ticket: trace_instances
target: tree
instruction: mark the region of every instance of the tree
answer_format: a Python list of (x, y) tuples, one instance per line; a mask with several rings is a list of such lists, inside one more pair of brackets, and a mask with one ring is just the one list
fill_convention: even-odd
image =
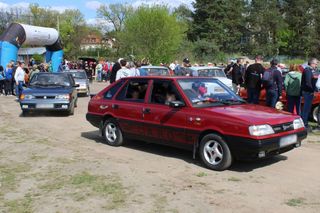
[(310, 56), (312, 53), (312, 49), (314, 41), (320, 39), (315, 34), (315, 27), (314, 16), (319, 17), (319, 13), (314, 15), (315, 8), (318, 8), (320, 2), (316, 0), (285, 0), (285, 20), (288, 25), (288, 29), (291, 35), (288, 41), (289, 45), (287, 50), (289, 55), (306, 56)]
[(281, 9), (283, 6), (279, 0), (251, 0), (247, 6), (247, 12), (248, 10), (247, 19), (247, 29), (250, 37), (250, 41), (245, 50), (247, 54), (255, 55), (260, 54), (266, 56), (273, 56), (279, 54), (279, 49), (281, 44), (281, 40), (279, 40), (279, 37), (282, 33), (284, 37), (285, 35), (283, 29), (285, 29), (285, 23), (281, 11)]
[(27, 12), (20, 8), (12, 8), (9, 10), (1, 9), (0, 12), (0, 36), (11, 23), (16, 22), (20, 20), (26, 19), (25, 13)]
[(242, 33), (244, 29), (244, 19), (243, 15), (244, 11), (244, 1), (234, 0), (227, 1), (219, 0), (197, 0), (193, 5), (195, 9), (193, 13), (193, 22), (189, 32), (188, 31), (189, 38), (193, 41), (199, 41), (212, 42), (213, 44), (209, 46), (216, 46), (220, 52), (233, 53), (238, 52), (240, 48), (240, 44)]
[(123, 27), (125, 20), (130, 14), (133, 10), (134, 9), (130, 6), (125, 4), (109, 4), (111, 5), (103, 4), (105, 5), (101, 5), (97, 12), (98, 17), (103, 19), (108, 22), (106, 23), (111, 23), (113, 27), (113, 29), (108, 29), (108, 25), (105, 25), (106, 28), (107, 26), (107, 31), (113, 31), (120, 32), (123, 28)]
[(64, 51), (66, 56), (70, 58), (76, 58), (76, 57), (80, 51), (80, 48), (81, 40), (90, 32), (85, 24), (83, 14), (78, 10), (67, 10), (60, 14), (60, 35), (64, 45)]
[(183, 26), (179, 23), (174, 15), (170, 14), (168, 8), (163, 6), (154, 6), (150, 7), (146, 6), (141, 6), (131, 15), (127, 18), (124, 24), (124, 29), (120, 36), (122, 45), (123, 45), (126, 54), (133, 53), (138, 58), (149, 58), (154, 65), (163, 62), (169, 62), (173, 60), (177, 52), (178, 47), (182, 41), (184, 31)]

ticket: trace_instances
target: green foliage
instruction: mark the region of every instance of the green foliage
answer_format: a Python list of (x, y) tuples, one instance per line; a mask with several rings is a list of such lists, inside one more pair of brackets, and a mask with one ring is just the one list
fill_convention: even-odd
[(316, 26), (314, 20), (319, 20), (319, 11), (316, 13), (319, 3), (317, 0), (285, 0), (285, 13), (286, 21), (288, 25), (288, 29), (292, 32), (292, 34), (289, 39), (289, 43), (287, 51), (292, 55), (301, 56), (320, 55), (319, 54), (318, 50), (314, 50), (313, 47), (314, 41), (319, 39), (319, 33), (317, 36), (315, 32), (316, 30)]
[(178, 22), (175, 16), (170, 14), (168, 8), (161, 6), (155, 6), (151, 7), (143, 6), (137, 9), (133, 14), (126, 19), (123, 32), (120, 33), (120, 37), (124, 55), (133, 54), (137, 58), (149, 58), (153, 64), (157, 64), (161, 62), (169, 62), (174, 60), (176, 54), (180, 44), (182, 42), (184, 29), (182, 25)]
[(285, 35), (283, 29), (285, 26), (281, 11), (281, 5), (278, 0), (271, 0), (265, 1), (257, 0), (253, 0), (247, 5), (248, 11), (247, 22), (249, 27), (247, 27), (249, 33), (250, 39), (249, 44), (246, 49), (244, 53), (255, 55), (260, 54), (266, 56), (271, 56), (278, 55), (281, 42), (279, 39), (279, 35)]
[(194, 4), (195, 10), (192, 17), (193, 21), (191, 26), (189, 30), (189, 38), (193, 41), (199, 43), (200, 50), (203, 49), (201, 44), (209, 44), (209, 50), (205, 50), (202, 54), (206, 55), (211, 54), (218, 51), (219, 52), (232, 53), (240, 48), (240, 42), (243, 30), (245, 26), (243, 12), (244, 14), (244, 1), (233, 0), (227, 1), (223, 1), (219, 0), (215, 1), (201, 0), (197, 0)]
[(40, 64), (40, 63), (44, 62), (44, 57), (43, 56), (39, 54), (35, 54), (34, 56), (33, 54), (33, 59), (35, 60), (36, 64)]

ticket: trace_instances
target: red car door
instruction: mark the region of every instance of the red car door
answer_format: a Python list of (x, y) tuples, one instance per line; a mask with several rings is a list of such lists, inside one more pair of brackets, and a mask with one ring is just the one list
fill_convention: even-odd
[(148, 79), (133, 79), (128, 81), (117, 95), (113, 102), (111, 106), (112, 107), (112, 111), (114, 115), (118, 120), (121, 129), (126, 135), (130, 137), (137, 136), (139, 137), (144, 135), (143, 127), (143, 116), (142, 112), (144, 105), (146, 93), (148, 85)]
[(145, 125), (145, 135), (148, 140), (159, 143), (167, 144), (175, 146), (183, 146), (187, 145), (185, 124), (186, 126), (186, 117), (184, 108), (174, 108), (169, 106), (169, 100), (183, 101), (174, 84), (172, 80), (160, 80), (156, 79), (153, 80), (148, 99), (148, 103), (144, 105), (143, 112), (143, 118)]

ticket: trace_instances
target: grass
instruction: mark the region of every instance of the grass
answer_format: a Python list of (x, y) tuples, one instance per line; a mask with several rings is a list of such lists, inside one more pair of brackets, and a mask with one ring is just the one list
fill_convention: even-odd
[(37, 139), (33, 141), (34, 143), (48, 145), (50, 144), (50, 142), (48, 138), (39, 138), (41, 139)]
[(24, 197), (24, 198), (14, 200), (5, 202), (5, 207), (7, 207), (8, 208), (8, 212), (13, 213), (29, 213), (33, 212), (32, 207), (33, 200), (30, 194), (26, 194)]
[(286, 202), (287, 205), (293, 207), (301, 206), (301, 205), (305, 204), (305, 199), (303, 198), (293, 198), (295, 199), (291, 199)]
[(29, 164), (23, 163), (10, 163), (12, 164), (4, 165), (0, 165), (0, 184), (1, 182), (0, 189), (0, 195), (4, 193), (6, 193), (13, 190), (17, 187), (18, 178), (17, 176), (22, 173), (30, 171), (31, 168)]
[(168, 204), (167, 199), (165, 196), (156, 195), (154, 194), (151, 196), (155, 198), (154, 205), (154, 207), (152, 211), (151, 212), (159, 213), (164, 212), (168, 212), (165, 209), (165, 208)]
[(110, 201), (103, 207), (108, 210), (117, 209), (124, 205), (126, 201), (127, 194), (125, 189), (120, 181), (118, 177), (112, 176), (103, 176), (93, 175), (87, 172), (78, 173), (72, 176), (55, 176), (54, 175), (54, 171), (51, 176), (55, 177), (49, 178), (50, 180), (38, 187), (41, 190), (48, 193), (59, 190), (65, 187), (68, 191), (72, 191), (73, 193), (68, 194), (73, 200), (78, 201), (83, 201), (90, 197), (96, 196), (99, 197), (107, 197)]
[(90, 191), (94, 194), (98, 196), (106, 196), (111, 197), (111, 203), (104, 207), (105, 209), (109, 210), (118, 208), (124, 204), (126, 199), (126, 195), (125, 190), (121, 183), (118, 179), (117, 177), (111, 177), (91, 175), (91, 174), (87, 172), (84, 172), (77, 174), (71, 178), (71, 184), (76, 188), (84, 189), (88, 191)]
[(77, 162), (76, 161), (76, 160), (68, 158), (58, 158), (57, 157), (56, 162), (63, 164), (69, 164)]
[(30, 158), (30, 160), (34, 161), (38, 161), (46, 158), (46, 156), (38, 155), (34, 153), (33, 152)]
[(231, 177), (227, 179), (229, 180), (227, 181), (239, 182), (242, 180), (240, 179), (235, 177)]
[(200, 172), (195, 175), (198, 177), (203, 177), (208, 175), (208, 174), (204, 172)]

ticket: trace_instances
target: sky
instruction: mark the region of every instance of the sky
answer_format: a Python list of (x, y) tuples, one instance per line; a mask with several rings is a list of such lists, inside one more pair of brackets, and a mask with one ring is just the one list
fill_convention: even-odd
[(134, 7), (138, 7), (140, 5), (145, 4), (150, 5), (159, 4), (163, 4), (173, 8), (177, 7), (182, 4), (186, 4), (189, 8), (194, 0), (54, 0), (52, 1), (46, 0), (0, 0), (0, 10), (5, 9), (3, 10), (9, 9), (12, 7), (17, 7), (28, 8), (30, 3), (37, 3), (41, 7), (50, 8), (55, 10), (62, 11), (61, 12), (67, 9), (79, 9), (84, 16), (88, 24), (93, 24), (97, 23), (97, 19), (96, 10), (103, 4), (128, 3)]

